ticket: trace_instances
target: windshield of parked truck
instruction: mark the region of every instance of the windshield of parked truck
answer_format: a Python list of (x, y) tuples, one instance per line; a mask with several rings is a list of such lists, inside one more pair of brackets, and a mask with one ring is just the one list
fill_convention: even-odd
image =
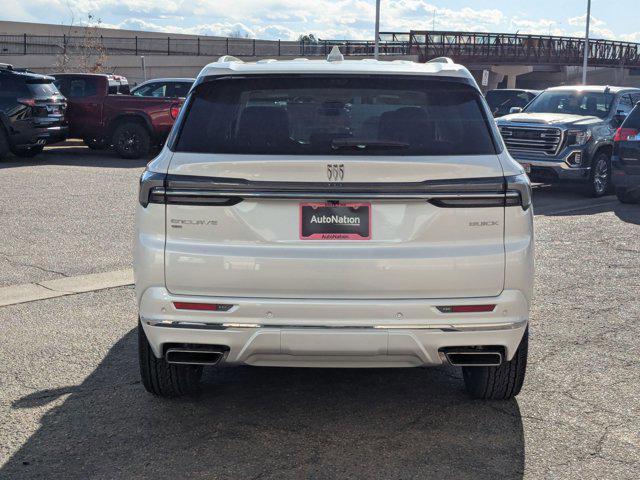
[(176, 146), (176, 151), (207, 153), (316, 155), (450, 155), (495, 154), (495, 145), (480, 93), (471, 86), (456, 82), (401, 78), (388, 76), (370, 77), (309, 77), (268, 77), (221, 79), (204, 83), (193, 93)]
[(601, 118), (606, 118), (611, 109), (615, 96), (610, 93), (573, 90), (555, 90), (543, 92), (530, 103), (524, 110), (528, 113), (551, 113), (568, 114), (586, 116), (595, 116)]

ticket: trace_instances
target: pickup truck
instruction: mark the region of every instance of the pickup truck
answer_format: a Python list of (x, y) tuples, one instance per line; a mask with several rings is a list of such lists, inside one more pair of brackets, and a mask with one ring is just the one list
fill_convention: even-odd
[(640, 89), (634, 88), (606, 86), (563, 86), (546, 89), (523, 109), (512, 108), (511, 113), (496, 120), (506, 146), (513, 158), (520, 163), (533, 181), (548, 183), (571, 182), (582, 184), (590, 196), (599, 197), (611, 191), (611, 160), (615, 133), (640, 97)]
[(67, 117), (69, 124), (69, 137), (82, 138), (91, 149), (102, 149), (113, 147), (120, 157), (132, 159), (148, 156), (152, 148), (162, 145), (167, 137), (180, 109), (183, 99), (142, 97), (129, 95), (129, 87), (125, 77), (113, 75), (95, 74), (62, 73), (53, 75), (58, 88), (68, 100)]

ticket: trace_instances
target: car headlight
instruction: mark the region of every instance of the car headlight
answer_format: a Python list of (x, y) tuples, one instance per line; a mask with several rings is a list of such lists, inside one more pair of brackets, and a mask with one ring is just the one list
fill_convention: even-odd
[(570, 146), (583, 146), (591, 139), (592, 135), (591, 131), (587, 129), (588, 130), (572, 130), (568, 131), (567, 136), (568, 134), (568, 140), (567, 144)]

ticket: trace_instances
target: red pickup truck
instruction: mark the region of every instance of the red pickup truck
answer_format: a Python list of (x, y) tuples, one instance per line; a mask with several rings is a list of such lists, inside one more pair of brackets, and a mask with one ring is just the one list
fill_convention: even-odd
[(113, 75), (64, 73), (54, 74), (56, 86), (68, 100), (66, 116), (69, 123), (69, 136), (73, 138), (82, 138), (90, 148), (99, 149), (113, 147), (122, 158), (140, 158), (148, 155), (152, 148), (160, 145), (165, 141), (183, 103), (183, 99), (169, 98), (140, 97), (129, 95), (129, 86), (125, 77)]

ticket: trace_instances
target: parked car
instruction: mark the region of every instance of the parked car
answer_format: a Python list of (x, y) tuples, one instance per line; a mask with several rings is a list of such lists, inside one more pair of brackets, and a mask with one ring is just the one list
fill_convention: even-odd
[(589, 195), (599, 197), (610, 191), (611, 183), (611, 161), (614, 134), (640, 97), (640, 89), (635, 88), (600, 86), (562, 86), (545, 90), (523, 109), (514, 108), (512, 113), (497, 120), (503, 138), (512, 156), (523, 165), (533, 181), (553, 183), (562, 181), (577, 182), (584, 184)]
[(135, 96), (152, 97), (185, 98), (195, 80), (194, 78), (160, 78), (147, 81), (137, 86), (131, 90), (131, 94)]
[(21, 157), (31, 157), (41, 152), (46, 144), (62, 141), (66, 138), (68, 129), (65, 119), (66, 100), (53, 83), (54, 78), (17, 69), (7, 64), (0, 64), (0, 159), (4, 158), (10, 151), (14, 154)]
[(196, 392), (203, 367), (223, 364), (301, 367), (413, 367), (446, 363), (462, 367), (465, 384), (472, 396), (488, 399), (508, 399), (519, 393), (525, 374), (528, 343), (527, 329), (533, 281), (533, 236), (530, 182), (523, 170), (508, 154), (477, 84), (467, 69), (444, 58), (438, 64), (344, 61), (336, 48), (326, 60), (301, 60), (248, 63), (226, 57), (203, 69), (162, 152), (149, 164), (140, 181), (135, 271), (139, 318), (139, 359), (143, 386), (152, 394), (169, 397)]
[(619, 200), (624, 203), (637, 203), (640, 199), (640, 103), (638, 103), (617, 131), (614, 138), (614, 146), (612, 160), (612, 177), (616, 194)]
[(539, 90), (517, 89), (495, 89), (487, 92), (485, 96), (491, 111), (494, 117), (500, 117), (510, 113), (511, 108), (516, 107), (523, 108), (541, 92)]
[(101, 74), (85, 74), (65, 73), (54, 75), (57, 87), (67, 96), (69, 104), (67, 114), (71, 136), (83, 139), (90, 148), (99, 149), (113, 147), (122, 158), (139, 158), (148, 155), (151, 149), (162, 144), (166, 138), (180, 109), (183, 99), (135, 97), (129, 94), (129, 88), (125, 77)]

